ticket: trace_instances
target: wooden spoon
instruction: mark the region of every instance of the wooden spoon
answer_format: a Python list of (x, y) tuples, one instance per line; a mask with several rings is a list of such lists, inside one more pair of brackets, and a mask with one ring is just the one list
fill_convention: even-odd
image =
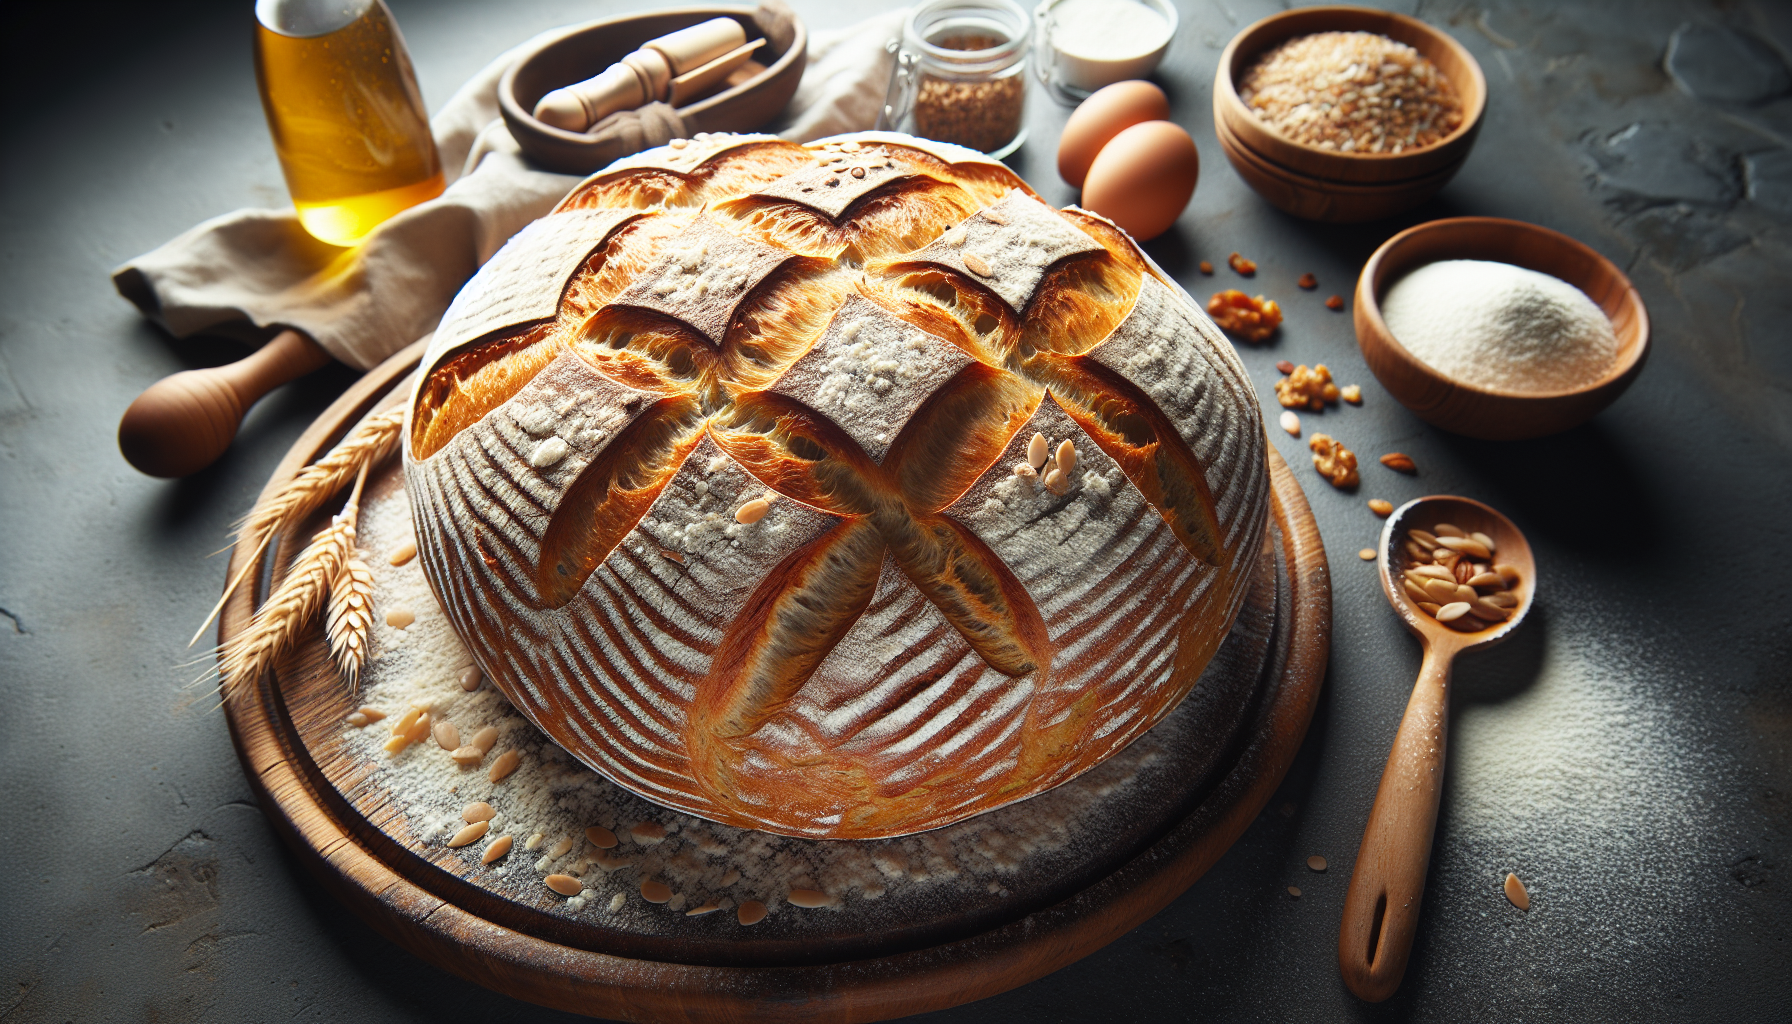
[[(1339, 966), (1348, 989), (1370, 1003), (1385, 1000), (1398, 989), (1409, 959), (1426, 878), (1444, 772), (1448, 713), (1448, 688), (1453, 660), (1460, 651), (1498, 642), (1510, 634), (1527, 615), (1535, 591), (1536, 575), (1532, 552), (1522, 533), (1504, 516), (1480, 502), (1453, 496), (1428, 496), (1405, 504), (1388, 517), (1380, 542), (1378, 562), (1383, 589), (1391, 605), (1421, 642), (1425, 658), (1389, 756), (1357, 857), (1345, 903), (1339, 938)], [(1470, 631), (1456, 629), (1419, 609), (1404, 589), (1402, 571), (1414, 561), (1404, 548), (1407, 532), (1414, 528), (1430, 531), (1440, 523), (1454, 524), (1466, 533), (1482, 532), (1496, 543), (1490, 563), (1514, 566), (1520, 577), (1510, 591), (1519, 601), (1515, 613), (1503, 623)]]
[(184, 371), (162, 379), (139, 395), (121, 418), (118, 434), (119, 450), (135, 468), (153, 477), (180, 477), (195, 473), (214, 462), (230, 445), (247, 410), (264, 395), (280, 385), (323, 367), (332, 358), (315, 341), (290, 328), (280, 333), (248, 357), (226, 366)]

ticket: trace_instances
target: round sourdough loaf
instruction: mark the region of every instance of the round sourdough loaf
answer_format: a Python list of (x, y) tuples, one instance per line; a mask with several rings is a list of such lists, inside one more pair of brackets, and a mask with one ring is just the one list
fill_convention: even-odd
[(1052, 210), (1003, 165), (961, 148), (895, 134), (862, 133), (801, 146), (769, 136), (700, 136), (614, 163), (505, 245), (458, 295), (427, 350), (410, 408), (403, 459), (423, 567), (448, 617), (492, 681), (557, 743), (616, 783), (665, 806), (733, 825), (807, 837), (870, 839), (936, 828), (1041, 792), (1098, 764), (1163, 718), (1196, 683), (1242, 603), (1268, 521), (1265, 440), (1253, 388), (1229, 344), (1192, 301), (1113, 224), (1080, 209)]

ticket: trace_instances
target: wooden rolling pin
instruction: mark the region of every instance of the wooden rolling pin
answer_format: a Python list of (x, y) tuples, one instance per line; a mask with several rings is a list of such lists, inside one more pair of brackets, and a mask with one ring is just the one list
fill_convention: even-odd
[(224, 366), (184, 371), (166, 377), (139, 394), (120, 419), (118, 446), (128, 462), (143, 473), (164, 478), (186, 477), (210, 465), (228, 448), (249, 408), (274, 388), (325, 366), (332, 357), (315, 342), (298, 331), (287, 329), (244, 359)]

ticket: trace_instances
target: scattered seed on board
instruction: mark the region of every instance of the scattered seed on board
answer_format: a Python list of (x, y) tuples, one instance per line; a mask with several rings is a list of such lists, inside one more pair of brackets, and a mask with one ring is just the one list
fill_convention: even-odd
[(554, 860), (564, 856), (573, 849), (574, 839), (563, 837), (552, 847), (546, 855), (547, 860)]
[(348, 724), (357, 728), (363, 727), (369, 724), (369, 719), (362, 713), (357, 711), (349, 714), (346, 718)]
[(1368, 508), (1376, 515), (1385, 518), (1393, 513), (1394, 507), (1391, 502), (1383, 499), (1370, 499), (1367, 503)]
[(481, 862), (488, 865), (508, 854), (514, 843), (514, 837), (506, 835), (497, 838), (487, 846), (481, 857)]
[(1298, 898), (1302, 896), (1302, 891), (1298, 886), (1287, 886), (1287, 892), (1291, 897)]
[(718, 884), (718, 887), (725, 888), (732, 885), (742, 877), (741, 872), (736, 868), (730, 868)]
[(442, 721), (436, 723), (433, 728), (433, 734), (436, 741), (442, 749), (452, 752), (461, 746), (458, 730), (451, 722)]
[(757, 924), (767, 916), (768, 908), (764, 903), (754, 900), (749, 900), (739, 905), (737, 912), (737, 921), (744, 926), (749, 926)]
[(495, 817), (495, 811), (489, 803), (479, 801), (468, 804), (463, 811), (462, 818), (469, 824), (482, 821), (488, 821)]
[(1299, 417), (1293, 410), (1284, 410), (1279, 416), (1279, 424), (1290, 436), (1299, 437), (1301, 433), (1301, 422)]
[(1516, 907), (1522, 911), (1528, 911), (1529, 903), (1528, 891), (1522, 881), (1513, 873), (1508, 873), (1504, 882), (1504, 892), (1509, 901)]
[(686, 916), (702, 916), (720, 910), (721, 906), (719, 902), (714, 901), (710, 901), (686, 911)]
[(787, 898), (789, 903), (798, 907), (810, 909), (827, 906), (831, 901), (826, 893), (816, 890), (800, 888), (794, 888), (789, 891)]
[(480, 729), (471, 739), (471, 745), (479, 749), (482, 755), (488, 753), (498, 738), (497, 728), (493, 726), (487, 726)]
[(1333, 311), (1341, 311), (1344, 307), (1344, 301), (1340, 295), (1331, 295), (1325, 302), (1326, 307)]
[(415, 621), (416, 615), (408, 606), (398, 605), (388, 610), (386, 617), (386, 621), (389, 626), (399, 629), (405, 629)]
[(591, 844), (601, 849), (611, 849), (617, 846), (619, 840), (612, 831), (601, 826), (590, 826), (585, 831), (585, 835)]
[(388, 560), (392, 566), (403, 566), (413, 559), (417, 553), (417, 546), (414, 539), (408, 539), (393, 550)]
[(639, 822), (630, 828), (630, 835), (639, 845), (654, 845), (664, 840), (667, 834), (667, 829), (658, 822)]
[(1416, 473), (1416, 464), (1410, 456), (1399, 452), (1394, 452), (1380, 456), (1379, 461), (1388, 468), (1400, 473), (1412, 474)]
[(1372, 561), (1376, 560), (1377, 556), (1375, 549), (1371, 548), (1364, 548), (1359, 550), (1358, 557), (1365, 561)]
[(670, 900), (673, 894), (671, 889), (663, 883), (653, 879), (645, 879), (641, 882), (640, 891), (642, 898), (651, 903), (662, 904)]
[(468, 824), (457, 832), (446, 844), (451, 848), (459, 848), (470, 844), (485, 835), (489, 830), (489, 822), (482, 820)]
[(1036, 472), (1043, 466), (1049, 457), (1049, 443), (1042, 433), (1036, 432), (1030, 440), (1028, 446), (1027, 460), (1032, 469)]
[(483, 760), (485, 752), (475, 745), (468, 744), (457, 748), (450, 753), (451, 758), (463, 768), (475, 766)]
[(1326, 872), (1328, 865), (1326, 860), (1323, 856), (1317, 855), (1313, 855), (1307, 858), (1307, 865), (1309, 869), (1315, 872)]
[(483, 674), (477, 666), (469, 666), (461, 670), (458, 678), (459, 684), (464, 691), (471, 692), (478, 690), (483, 680)]
[(989, 265), (981, 258), (973, 253), (968, 253), (963, 256), (963, 261), (967, 269), (981, 277), (989, 278), (993, 276)]
[(751, 525), (761, 520), (769, 512), (770, 503), (762, 498), (758, 498), (747, 502), (738, 509), (735, 516), (737, 522), (743, 525)]
[(544, 833), (536, 832), (527, 839), (524, 845), (526, 850), (532, 851), (540, 847), (545, 838)]
[(546, 876), (543, 880), (545, 885), (558, 894), (569, 897), (576, 896), (582, 891), (582, 883), (576, 878), (563, 874), (554, 874)]
[(489, 780), (494, 783), (500, 782), (514, 771), (520, 762), (520, 756), (515, 749), (505, 751), (496, 759), (490, 769), (488, 776)]
[(357, 713), (363, 715), (369, 723), (376, 722), (381, 720), (387, 717), (385, 713), (377, 709), (370, 706), (364, 706), (357, 709)]

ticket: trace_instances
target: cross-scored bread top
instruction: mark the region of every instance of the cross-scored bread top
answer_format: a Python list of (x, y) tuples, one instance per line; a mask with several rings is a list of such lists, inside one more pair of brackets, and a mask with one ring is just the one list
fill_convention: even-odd
[(457, 299), (430, 346), (413, 400), (404, 457), (425, 568), (451, 620), (492, 678), (551, 737), (602, 773), (649, 798), (715, 820), (791, 834), (859, 839), (933, 828), (1049, 788), (1100, 762), (1167, 713), (1197, 680), (1241, 603), (1268, 514), (1262, 433), (1249, 383), (1219, 332), (1122, 232), (1093, 214), (1048, 208), (1002, 165), (958, 148), (883, 132), (800, 146), (765, 136), (708, 136), (641, 154), (594, 176), (497, 254)]

